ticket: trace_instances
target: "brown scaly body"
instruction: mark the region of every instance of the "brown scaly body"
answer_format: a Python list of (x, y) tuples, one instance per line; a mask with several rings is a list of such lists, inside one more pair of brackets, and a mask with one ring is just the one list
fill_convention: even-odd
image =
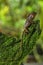
[(34, 19), (37, 13), (35, 12), (33, 12), (29, 14), (24, 27), (25, 28), (24, 31), (28, 33), (28, 27), (33, 23), (33, 19)]

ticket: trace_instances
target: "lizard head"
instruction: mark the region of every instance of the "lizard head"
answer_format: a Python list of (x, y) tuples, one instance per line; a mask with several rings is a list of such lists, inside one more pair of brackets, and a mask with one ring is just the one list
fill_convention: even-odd
[(28, 18), (29, 20), (33, 20), (35, 17), (37, 13), (35, 12), (33, 12), (29, 14)]

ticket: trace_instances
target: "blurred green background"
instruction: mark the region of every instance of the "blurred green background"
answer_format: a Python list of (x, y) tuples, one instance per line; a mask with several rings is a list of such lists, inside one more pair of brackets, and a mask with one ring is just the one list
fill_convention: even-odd
[(43, 0), (0, 0), (0, 32), (7, 34), (12, 34), (10, 35), (17, 36), (19, 38), (22, 33), (25, 22), (26, 19), (28, 14), (33, 11), (36, 11), (38, 13), (36, 17), (36, 21), (37, 19), (40, 20), (40, 27), (42, 31), (40, 38), (39, 38), (35, 47), (33, 50), (34, 55), (38, 62), (42, 62), (43, 60), (43, 54), (41, 56), (40, 54), (41, 52), (38, 54), (36, 47), (38, 45), (42, 46), (41, 47), (42, 53), (43, 53)]

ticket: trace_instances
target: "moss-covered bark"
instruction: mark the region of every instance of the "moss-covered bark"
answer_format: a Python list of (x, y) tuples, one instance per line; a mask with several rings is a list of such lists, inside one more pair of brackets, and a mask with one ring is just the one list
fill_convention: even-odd
[[(31, 24), (31, 26), (28, 28), (29, 29), (28, 34), (27, 33), (25, 33), (25, 31), (23, 32), (22, 39), (20, 41), (16, 39), (14, 37), (10, 37), (2, 34), (0, 34), (0, 40), (1, 42), (0, 42), (0, 65), (18, 65), (21, 64), (21, 63), (25, 57), (29, 54), (30, 54), (35, 44), (36, 44), (36, 42), (40, 35), (41, 34), (41, 30), (40, 30), (40, 24), (39, 24), (39, 21), (34, 22), (33, 24)], [(1, 40), (2, 40), (2, 41)]]

